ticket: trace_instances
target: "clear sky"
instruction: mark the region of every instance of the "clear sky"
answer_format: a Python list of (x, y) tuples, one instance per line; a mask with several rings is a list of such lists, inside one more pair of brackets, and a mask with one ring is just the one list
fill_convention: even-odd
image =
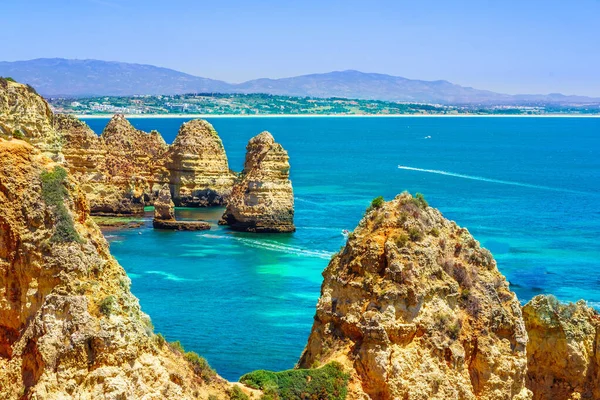
[(277, 78), (317, 72), (351, 69), (429, 80), (444, 79), (458, 84), (507, 93), (561, 93), (600, 96), (600, 0), (542, 1), (535, 0), (477, 1), (418, 0), (409, 1), (345, 0), (262, 1), (234, 0), (223, 1), (185, 0), (2, 0), (0, 26), (3, 33), (0, 60), (13, 61), (44, 57), (84, 58), (152, 64), (172, 68), (195, 75), (235, 82), (262, 77)]

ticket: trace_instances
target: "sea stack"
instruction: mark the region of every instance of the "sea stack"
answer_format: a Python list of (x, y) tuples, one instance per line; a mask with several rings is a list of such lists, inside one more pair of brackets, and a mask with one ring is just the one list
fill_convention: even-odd
[(154, 215), (153, 226), (155, 229), (176, 230), (209, 230), (211, 225), (203, 221), (177, 221), (175, 218), (175, 206), (173, 202), (168, 184), (165, 184), (159, 192), (157, 197), (154, 202)]
[(28, 399), (188, 399), (227, 398), (228, 384), (221, 378), (199, 357), (190, 353), (184, 355), (180, 348), (170, 346), (160, 335), (154, 335), (149, 317), (142, 312), (138, 301), (130, 291), (130, 280), (123, 269), (110, 254), (108, 244), (97, 226), (90, 217), (84, 194), (66, 171), (25, 141), (0, 139), (0, 272), (0, 391), (0, 398), (9, 400)]
[(193, 120), (183, 124), (166, 157), (165, 165), (169, 173), (169, 180), (173, 193), (173, 199), (176, 205), (189, 207), (200, 206), (213, 206), (224, 205), (230, 194), (235, 177), (234, 173), (230, 171), (224, 147), (221, 140), (212, 125), (204, 120)]
[(249, 140), (247, 147), (244, 169), (234, 186), (231, 197), (226, 210), (219, 224), (228, 225), (234, 230), (264, 233), (295, 232), (295, 227), (293, 222), (294, 212), (294, 199), (292, 186), (289, 176), (290, 167), (288, 154), (279, 143), (276, 143), (272, 135), (265, 131)]
[(527, 335), (518, 300), (499, 271), (491, 254), (480, 246), (467, 230), (444, 218), (439, 211), (428, 206), (421, 196), (414, 198), (405, 192), (389, 202), (375, 201), (341, 251), (333, 257), (323, 274), (324, 280), (313, 327), (299, 366), (305, 368), (337, 360), (351, 370), (348, 398), (393, 399), (530, 399), (532, 394), (525, 386), (527, 367), (526, 345)]

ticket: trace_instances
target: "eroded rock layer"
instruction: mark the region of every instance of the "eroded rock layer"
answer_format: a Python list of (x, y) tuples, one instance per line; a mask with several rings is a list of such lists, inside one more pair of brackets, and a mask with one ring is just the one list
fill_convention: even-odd
[(254, 232), (292, 232), (296, 229), (293, 222), (294, 212), (294, 199), (292, 185), (289, 179), (289, 158), (287, 153), (280, 144), (276, 143), (272, 135), (268, 132), (263, 132), (250, 140), (246, 149), (246, 157), (243, 172), (234, 185), (231, 197), (220, 223), (228, 225), (235, 230)]
[(84, 194), (63, 169), (24, 141), (0, 139), (0, 399), (69, 399), (175, 399), (208, 398), (209, 393), (225, 399), (226, 383), (193, 357), (185, 358), (153, 334), (149, 318), (141, 311), (137, 299), (129, 292), (130, 281), (125, 272), (109, 253), (107, 242), (91, 219)]
[(25, 85), (6, 79), (0, 78), (0, 136), (13, 136), (19, 138), (26, 138), (34, 145), (40, 149), (47, 155), (57, 160), (61, 160), (61, 137), (54, 128), (54, 116), (48, 104), (31, 86)]
[(535, 297), (523, 307), (523, 316), (529, 336), (527, 347), (528, 362), (527, 385), (533, 392), (536, 400), (550, 399), (557, 400), (580, 399), (600, 399), (600, 317), (597, 311), (588, 307), (584, 301), (573, 304), (560, 304), (554, 297), (541, 295)]
[(516, 296), (510, 291), (491, 254), (480, 246), (467, 230), (446, 219), (435, 209), (428, 207), (423, 199), (403, 194), (384, 204), (376, 202), (350, 236), (346, 245), (332, 260), (323, 274), (324, 278), (314, 323), (308, 343), (299, 363), (302, 368), (337, 360), (352, 370), (351, 399), (526, 399), (532, 396), (525, 386), (527, 361), (526, 354), (527, 335)]

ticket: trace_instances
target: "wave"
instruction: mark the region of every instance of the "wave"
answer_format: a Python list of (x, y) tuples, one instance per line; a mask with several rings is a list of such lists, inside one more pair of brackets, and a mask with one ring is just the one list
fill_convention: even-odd
[(201, 234), (198, 236), (202, 237), (222, 239), (228, 239), (237, 241), (249, 247), (272, 251), (300, 256), (320, 258), (329, 260), (335, 253), (322, 250), (315, 250), (307, 249), (297, 246), (289, 245), (278, 242), (266, 240), (259, 240), (241, 237), (210, 234)]
[(398, 169), (421, 172), (429, 173), (448, 176), (479, 181), (493, 183), (516, 186), (529, 188), (546, 190), (579, 194), (592, 194), (592, 193), (568, 189), (551, 187), (548, 186), (531, 184), (519, 182), (502, 180), (496, 179), (450, 172), (441, 170), (427, 169), (398, 165)]
[(294, 197), (294, 200), (297, 201), (304, 203), (310, 204), (317, 207), (329, 210), (331, 208), (329, 205), (321, 203), (314, 201), (304, 199), (296, 197)]
[(193, 280), (185, 278), (180, 277), (170, 273), (162, 271), (157, 271), (151, 270), (153, 271), (148, 271), (144, 272), (147, 274), (151, 274), (158, 275), (162, 277), (167, 280), (175, 281), (179, 282), (184, 281), (193, 281)]

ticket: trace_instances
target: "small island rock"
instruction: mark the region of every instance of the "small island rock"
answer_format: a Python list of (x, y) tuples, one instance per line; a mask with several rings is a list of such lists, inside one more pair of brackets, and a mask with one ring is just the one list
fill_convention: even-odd
[(294, 213), (294, 200), (292, 184), (289, 178), (289, 158), (287, 153), (280, 144), (276, 143), (272, 135), (265, 131), (253, 138), (248, 142), (244, 169), (234, 186), (227, 208), (219, 223), (223, 225), (228, 225), (234, 230), (265, 233), (294, 232), (295, 228), (293, 221)]

